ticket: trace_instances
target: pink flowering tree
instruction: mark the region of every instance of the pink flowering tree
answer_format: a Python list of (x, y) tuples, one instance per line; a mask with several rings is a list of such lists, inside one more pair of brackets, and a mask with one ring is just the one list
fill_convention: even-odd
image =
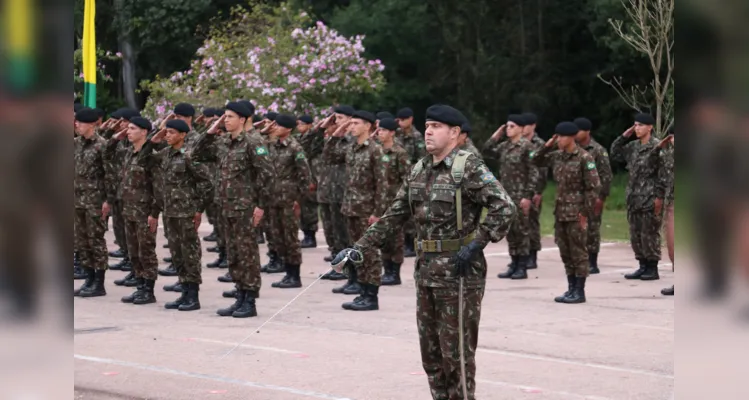
[(236, 9), (231, 23), (215, 28), (200, 50), (188, 70), (174, 73), (170, 76), (143, 83), (142, 87), (150, 93), (144, 112), (152, 118), (163, 115), (179, 102), (189, 102), (199, 107), (221, 106), (229, 101), (245, 99), (255, 103), (258, 113), (275, 112), (306, 113), (319, 117), (335, 103), (350, 102), (365, 94), (375, 94), (384, 88), (385, 82), (382, 73), (385, 67), (380, 60), (367, 60), (364, 56), (363, 36), (345, 37), (319, 21), (312, 21), (306, 13), (293, 11), (284, 5), (274, 9), (256, 4), (251, 11)]
[[(97, 82), (99, 85), (113, 81), (106, 67), (106, 64), (121, 63), (122, 56), (120, 52), (114, 53), (97, 48), (96, 52), (97, 64)], [(83, 95), (84, 78), (82, 66), (82, 49), (78, 48), (73, 54), (74, 61), (73, 66), (73, 73), (74, 93), (76, 99), (81, 99)]]

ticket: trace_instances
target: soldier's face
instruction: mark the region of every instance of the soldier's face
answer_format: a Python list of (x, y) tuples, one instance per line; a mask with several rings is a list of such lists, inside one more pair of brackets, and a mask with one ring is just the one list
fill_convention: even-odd
[(351, 118), (345, 114), (335, 113), (335, 120), (338, 125), (343, 124), (349, 120)]
[(166, 133), (166, 140), (168, 144), (168, 145), (173, 146), (183, 142), (186, 134), (180, 132), (175, 129), (171, 128), (167, 128)]
[(297, 121), (297, 130), (301, 133), (305, 133), (311, 128), (311, 124), (308, 124), (301, 121)]
[(132, 143), (138, 142), (145, 139), (147, 131), (131, 123), (129, 123), (127, 130), (128, 140)]
[(465, 145), (465, 144), (467, 141), (468, 136), (467, 133), (464, 133), (462, 131), (458, 138), (458, 145), (461, 146)]
[(239, 115), (232, 111), (226, 109), (225, 113), (224, 126), (228, 132), (235, 132), (242, 127), (244, 120), (240, 119)]
[(576, 136), (559, 136), (557, 139), (557, 145), (560, 150), (564, 150), (569, 148), (573, 143), (574, 145), (575, 137)]
[(575, 139), (578, 143), (586, 141), (590, 134), (590, 131), (586, 131), (580, 130), (575, 137)]
[(523, 134), (524, 132), (524, 127), (522, 127), (512, 122), (507, 122), (506, 129), (506, 131), (508, 138), (513, 138)]
[(460, 131), (460, 127), (452, 127), (440, 122), (434, 121), (427, 121), (426, 124), (425, 137), (426, 149), (429, 154), (438, 154), (452, 144), (457, 145), (457, 142)]
[(192, 117), (177, 115), (175, 113), (175, 118), (179, 120), (181, 120), (185, 122), (189, 125), (191, 125), (192, 119)]
[(397, 118), (396, 120), (401, 129), (406, 129), (412, 125), (413, 121), (413, 117), (408, 117), (410, 118)]
[(86, 136), (93, 132), (95, 125), (94, 123), (84, 123), (79, 121), (75, 121), (75, 129), (78, 134), (82, 136)]
[(635, 131), (637, 138), (641, 138), (651, 133), (652, 129), (652, 125), (647, 125), (637, 122), (636, 121), (634, 125), (635, 127)]
[(394, 136), (395, 132), (387, 129), (382, 128), (378, 128), (377, 132), (377, 136), (378, 136), (381, 142), (388, 142), (392, 141)]
[(371, 124), (368, 122), (358, 118), (352, 118), (352, 132), (354, 136), (359, 137), (363, 135), (368, 135)]
[(527, 137), (532, 135), (535, 131), (535, 124), (531, 125), (527, 125), (522, 128), (523, 130), (523, 135)]

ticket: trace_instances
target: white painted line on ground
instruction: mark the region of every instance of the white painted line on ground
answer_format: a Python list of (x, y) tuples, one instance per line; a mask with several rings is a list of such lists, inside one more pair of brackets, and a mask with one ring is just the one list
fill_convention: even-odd
[[(485, 254), (485, 257), (489, 257), (510, 256), (509, 252), (504, 252), (502, 253), (489, 253)], [(540, 252), (554, 251), (558, 251), (560, 249), (557, 247), (548, 247), (540, 250)], [(618, 245), (620, 243), (613, 243), (609, 242), (611, 243), (603, 243), (599, 246), (603, 247), (606, 247)]]
[[(263, 346), (250, 345), (246, 344), (243, 344), (238, 347), (243, 348), (247, 348), (251, 349), (282, 353), (289, 354), (304, 354), (301, 352), (285, 349)], [(192, 341), (208, 343), (224, 345), (231, 346), (235, 346), (236, 343), (200, 338), (190, 338)]]
[(304, 390), (293, 388), (260, 383), (226, 377), (176, 370), (168, 368), (117, 360), (73, 354), (75, 359), (109, 365), (117, 365), (146, 371), (157, 372), (178, 376), (207, 380), (217, 382), (227, 383), (256, 388), (299, 395), (321, 399), (330, 400), (354, 400), (346, 397), (340, 397), (335, 395)]
[(674, 332), (674, 329), (672, 328), (661, 327), (655, 326), (646, 325), (634, 324), (624, 324), (624, 325), (632, 327), (656, 330), (670, 332)]
[(597, 396), (584, 395), (562, 391), (551, 390), (543, 388), (531, 386), (519, 385), (506, 382), (481, 379), (476, 379), (476, 383), (483, 383), (491, 385), (512, 388), (521, 390), (529, 393), (550, 394), (577, 399), (588, 400), (614, 400), (609, 398)]

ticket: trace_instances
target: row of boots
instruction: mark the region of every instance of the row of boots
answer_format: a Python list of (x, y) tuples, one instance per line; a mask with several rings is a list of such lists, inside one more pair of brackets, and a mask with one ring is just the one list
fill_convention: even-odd
[(351, 302), (342, 303), (342, 307), (347, 310), (358, 311), (362, 311), (379, 310), (378, 298), (379, 286), (361, 283), (358, 282), (355, 268), (349, 268), (347, 282), (342, 286), (332, 289), (332, 292), (336, 294), (359, 295)]

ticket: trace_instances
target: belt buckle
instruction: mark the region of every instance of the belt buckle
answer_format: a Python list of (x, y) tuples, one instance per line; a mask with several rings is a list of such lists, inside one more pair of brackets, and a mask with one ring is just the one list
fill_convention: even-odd
[(435, 246), (437, 254), (438, 253), (442, 253), (442, 240), (437, 240), (435, 242), (436, 246)]

